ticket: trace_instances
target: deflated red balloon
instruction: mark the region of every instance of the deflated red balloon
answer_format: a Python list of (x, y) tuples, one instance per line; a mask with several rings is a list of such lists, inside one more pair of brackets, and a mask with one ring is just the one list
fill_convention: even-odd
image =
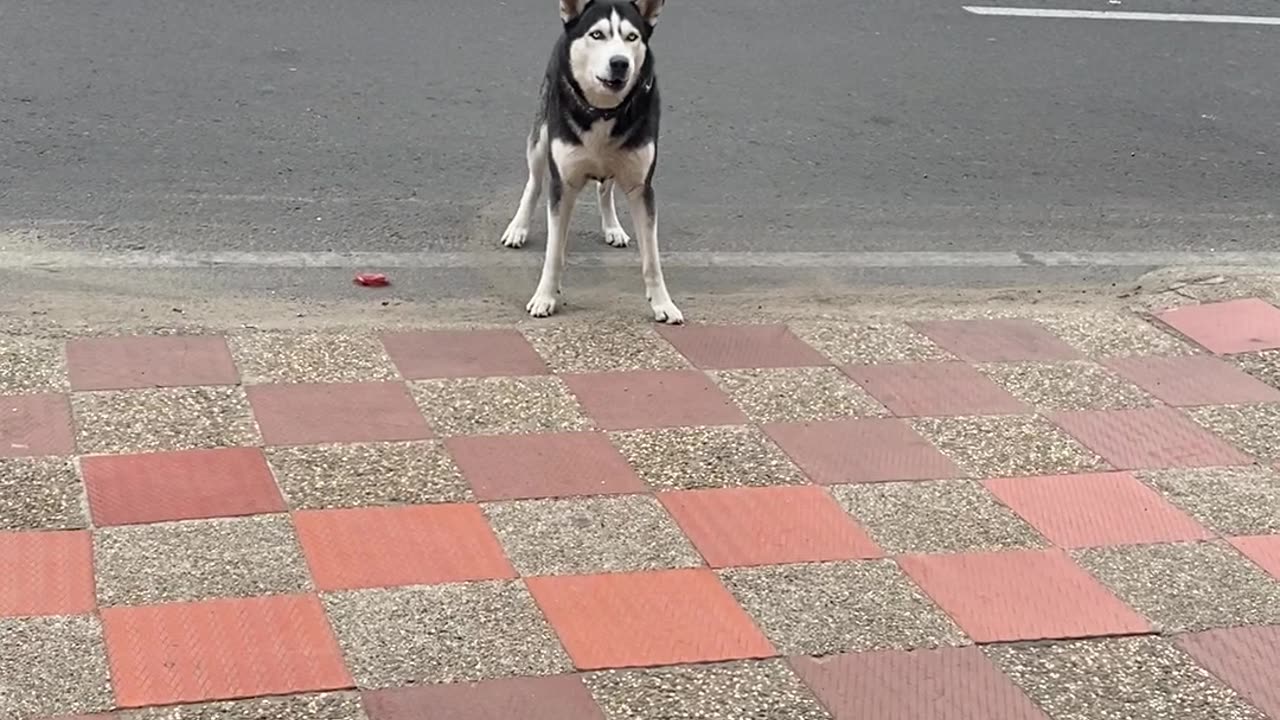
[(368, 287), (381, 287), (389, 285), (390, 281), (385, 274), (375, 273), (360, 273), (355, 276), (354, 281), (357, 284)]

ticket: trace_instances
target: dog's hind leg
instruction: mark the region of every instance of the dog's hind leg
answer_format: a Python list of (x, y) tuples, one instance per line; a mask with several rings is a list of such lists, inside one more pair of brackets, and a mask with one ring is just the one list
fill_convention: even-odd
[(541, 193), (547, 162), (548, 133), (546, 123), (540, 123), (532, 131), (527, 142), (526, 156), (529, 175), (516, 212), (502, 236), (502, 245), (511, 248), (520, 248), (526, 243), (533, 212)]
[(614, 183), (611, 178), (597, 183), (599, 206), (605, 243), (616, 248), (624, 248), (628, 246), (630, 238), (621, 225), (617, 213), (613, 194)]

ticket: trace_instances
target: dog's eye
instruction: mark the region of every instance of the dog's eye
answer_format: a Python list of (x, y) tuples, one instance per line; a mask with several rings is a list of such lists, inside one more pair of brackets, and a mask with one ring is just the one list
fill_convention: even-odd
[(639, 35), (636, 33), (629, 33), (625, 38), (626, 42), (634, 42), (639, 39)]
[(605, 35), (602, 31), (596, 30), (590, 33), (590, 38), (597, 40), (605, 40)]

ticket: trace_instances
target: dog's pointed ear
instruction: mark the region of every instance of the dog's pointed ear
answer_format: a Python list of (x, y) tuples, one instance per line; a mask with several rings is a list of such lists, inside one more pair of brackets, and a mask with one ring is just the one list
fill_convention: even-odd
[(589, 0), (559, 0), (561, 18), (564, 23), (568, 23), (578, 17)]
[(644, 18), (651, 26), (655, 25), (664, 5), (664, 0), (632, 0)]

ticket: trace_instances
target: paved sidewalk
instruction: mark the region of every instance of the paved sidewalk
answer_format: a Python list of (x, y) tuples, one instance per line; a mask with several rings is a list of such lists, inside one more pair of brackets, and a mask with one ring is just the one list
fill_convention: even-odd
[(1109, 312), (1095, 316), (810, 322), (658, 328), (638, 322), (520, 324), (519, 328), (401, 331), (366, 336), (245, 330), (231, 334), (0, 340), (0, 718), (395, 720), (685, 718), (819, 720), (1175, 720), (1280, 718), (1280, 309), (1260, 299), (1181, 307), (1155, 316)]

